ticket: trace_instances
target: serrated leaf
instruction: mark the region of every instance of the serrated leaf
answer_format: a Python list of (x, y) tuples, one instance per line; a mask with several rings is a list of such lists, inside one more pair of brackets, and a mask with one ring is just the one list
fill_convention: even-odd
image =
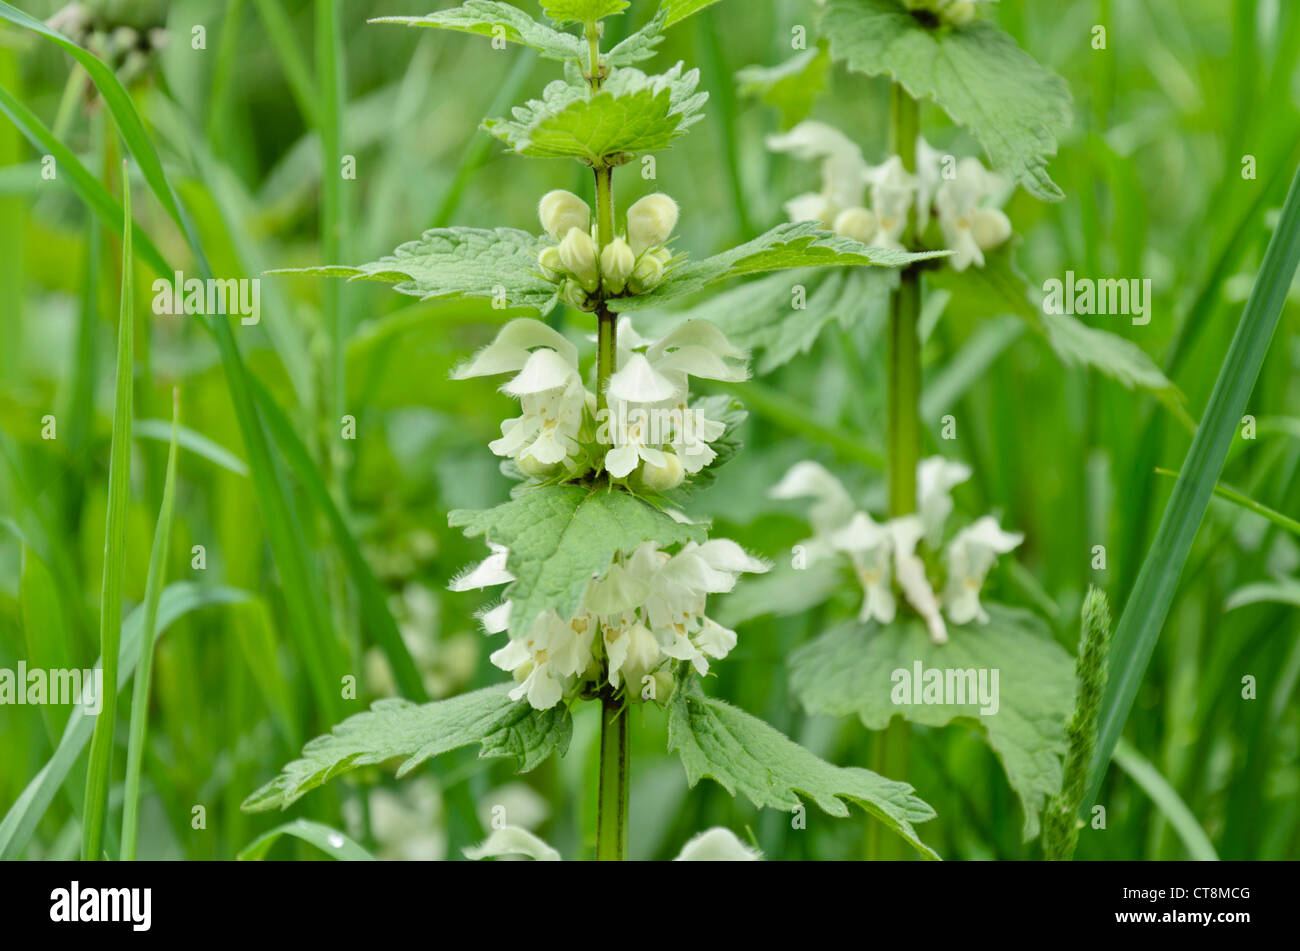
[(977, 306), (986, 307), (989, 314), (1012, 313), (1022, 318), (1044, 337), (1062, 362), (1068, 365), (1084, 364), (1130, 388), (1139, 387), (1150, 390), (1185, 425), (1194, 428), (1194, 423), (1187, 414), (1181, 392), (1164, 374), (1150, 357), (1133, 342), (1110, 332), (1085, 325), (1070, 315), (1044, 314), (1037, 291), (1015, 264), (1011, 247), (1007, 246), (985, 256), (984, 267), (971, 267), (961, 272), (946, 268), (932, 272), (929, 278), (933, 285), (951, 291), (954, 305), (959, 306), (974, 302)]
[(487, 119), (482, 127), (521, 155), (549, 158), (574, 158), (595, 166), (624, 164), (632, 153), (663, 149), (701, 117), (707, 93), (697, 93), (699, 70), (684, 71), (680, 62), (667, 72), (652, 77), (630, 66), (616, 70), (597, 92), (584, 81), (556, 80), (545, 87), (542, 98), (514, 108), (511, 118)]
[(847, 800), (870, 812), (929, 859), (939, 856), (919, 839), (912, 824), (930, 820), (936, 813), (905, 783), (888, 780), (865, 768), (833, 766), (797, 744), (766, 723), (727, 703), (704, 695), (694, 677), (675, 692), (669, 706), (668, 749), (679, 754), (692, 788), (705, 776), (721, 784), (731, 795), (744, 794), (756, 807), (795, 810), (805, 796), (833, 817), (848, 816)]
[[(758, 355), (754, 371), (762, 376), (808, 352), (831, 320), (846, 330), (865, 324), (879, 328), (887, 318), (891, 293), (897, 285), (898, 271), (884, 268), (829, 269), (829, 271), (799, 270), (767, 276), (722, 292), (694, 306), (669, 314), (669, 319), (655, 323), (656, 332), (663, 323), (666, 330), (688, 319), (704, 319), (719, 327), (731, 342)], [(803, 286), (806, 297), (802, 308), (794, 307), (794, 288)]]
[(543, 11), (549, 18), (559, 24), (572, 23), (592, 23), (609, 16), (620, 13), (628, 7), (628, 0), (540, 0)]
[(602, 65), (619, 67), (647, 59), (655, 55), (656, 49), (663, 39), (663, 31), (666, 26), (666, 14), (661, 10), (656, 12), (655, 16), (641, 28), (613, 46), (609, 51), (600, 53)]
[(933, 99), (956, 123), (967, 126), (986, 151), (991, 162), (1041, 200), (1060, 200), (1065, 196), (1046, 173), (1047, 160), (1056, 154), (1057, 138), (1071, 122), (1072, 103), (1067, 83), (1026, 54), (1008, 34), (984, 19), (962, 27), (927, 27), (897, 0), (831, 0), (821, 22), (821, 32), (829, 38), (832, 57), (847, 64), (850, 69), (869, 75), (889, 74), (916, 99)]
[(507, 568), (517, 579), (504, 590), (511, 603), (510, 632), (514, 637), (526, 634), (542, 611), (553, 610), (566, 619), (576, 610), (588, 581), (603, 575), (618, 552), (630, 552), (648, 540), (663, 546), (706, 540), (705, 526), (680, 523), (644, 500), (620, 488), (556, 485), (531, 488), (512, 500), (487, 510), (457, 510), (449, 513), (449, 525), (462, 528), (467, 536), (483, 535), (490, 542), (508, 547)]
[[(989, 623), (950, 627), (950, 642), (936, 646), (919, 620), (909, 617), (888, 624), (851, 622), (836, 627), (797, 649), (789, 659), (792, 689), (809, 714), (842, 717), (856, 714), (869, 729), (883, 730), (895, 714), (917, 724), (937, 727), (956, 722), (969, 725), (986, 734), (1024, 808), (1023, 836), (1027, 841), (1039, 833), (1039, 816), (1047, 799), (1061, 790), (1066, 720), (1072, 709), (1075, 686), (1073, 661), (1034, 614), (988, 603)], [(918, 662), (924, 670), (999, 670), (996, 713), (981, 715), (981, 703), (893, 703), (894, 671), (905, 670), (912, 677)]]
[(516, 7), (494, 0), (468, 0), (460, 6), (422, 16), (397, 16), (374, 18), (369, 23), (384, 23), (452, 30), (490, 37), (499, 35), (508, 41), (537, 50), (541, 56), (555, 60), (581, 60), (586, 54), (585, 43), (580, 37), (560, 31), (535, 19)]
[(573, 728), (568, 708), (561, 704), (544, 711), (535, 710), (525, 701), (512, 701), (508, 695), (511, 684), (501, 684), (445, 700), (419, 705), (400, 699), (378, 700), (369, 711), (354, 715), (333, 728), (331, 734), (315, 738), (302, 749), (302, 757), (287, 764), (279, 776), (246, 798), (240, 809), (255, 812), (287, 807), (307, 792), (340, 774), (367, 765), (375, 765), (401, 757), (405, 759), (396, 774), (399, 778), (434, 756), (476, 743), (481, 746), (480, 757), (512, 757), (518, 771), (527, 773), (555, 752), (566, 753)]
[(930, 251), (915, 253), (871, 247), (822, 229), (815, 222), (784, 223), (746, 243), (707, 258), (674, 262), (664, 280), (649, 293), (633, 297), (611, 299), (608, 304), (612, 310), (624, 311), (649, 307), (695, 292), (721, 281), (765, 272), (817, 267), (861, 267), (868, 266), (899, 267), (917, 261), (946, 256), (948, 251)]
[(556, 303), (556, 287), (538, 273), (537, 257), (548, 242), (542, 238), (514, 228), (480, 229), (462, 227), (430, 229), (420, 239), (405, 243), (378, 261), (358, 266), (329, 265), (305, 268), (272, 270), (270, 274), (300, 274), (395, 283), (395, 291), (425, 299), (462, 296), (496, 298), (503, 295), (508, 307), (529, 307), (546, 314)]
[(789, 129), (808, 116), (815, 101), (827, 88), (831, 62), (829, 51), (823, 44), (803, 51), (773, 67), (749, 66), (735, 74), (740, 94), (760, 97), (762, 101), (779, 109), (781, 116), (780, 128)]

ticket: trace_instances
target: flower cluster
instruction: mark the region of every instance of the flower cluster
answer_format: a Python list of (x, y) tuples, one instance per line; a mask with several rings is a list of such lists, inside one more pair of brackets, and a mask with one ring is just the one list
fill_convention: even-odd
[(954, 26), (965, 26), (975, 18), (979, 6), (984, 3), (995, 2), (997, 0), (903, 0), (907, 9), (914, 12), (925, 12), (934, 15), (942, 23)]
[(768, 148), (806, 160), (821, 161), (822, 191), (800, 195), (784, 205), (792, 221), (815, 220), (838, 233), (874, 247), (904, 249), (901, 240), (908, 228), (911, 212), (916, 209), (918, 232), (924, 233), (932, 217), (937, 220), (944, 246), (954, 252), (946, 261), (957, 271), (984, 264), (984, 252), (1004, 244), (1012, 234), (1011, 222), (1000, 209), (998, 199), (1008, 192), (1007, 182), (971, 156), (958, 161), (933, 149), (923, 138), (916, 141), (916, 173), (908, 173), (897, 154), (874, 167), (866, 162), (858, 146), (835, 128), (811, 119), (767, 140)]
[(597, 409), (597, 396), (585, 387), (580, 373), (577, 348), (556, 330), (539, 321), (523, 317), (505, 325), (492, 343), (452, 373), (455, 379), (513, 373), (501, 390), (520, 399), (522, 415), (502, 422), (502, 436), (488, 445), (495, 454), (514, 459), (522, 473), (530, 477), (575, 479), (602, 469), (614, 478), (654, 492), (672, 489), (713, 461), (717, 453), (710, 445), (724, 433), (726, 427), (689, 403), (689, 377), (734, 381), (747, 379), (746, 353), (732, 346), (717, 328), (705, 321), (688, 320), (657, 341), (643, 338), (624, 320), (618, 331), (617, 367), (606, 387), (607, 409)]
[[(944, 528), (953, 509), (951, 490), (971, 476), (970, 468), (937, 456), (920, 461), (917, 471), (918, 512), (879, 523), (857, 508), (843, 485), (820, 464), (804, 461), (792, 467), (770, 494), (778, 499), (814, 498), (810, 514), (814, 536), (802, 543), (808, 563), (846, 553), (865, 592), (859, 619), (891, 623), (898, 612), (894, 581), (904, 598), (925, 622), (934, 642), (943, 644), (948, 638), (945, 617), (953, 624), (986, 623), (989, 619), (979, 600), (979, 592), (998, 555), (1008, 553), (1020, 545), (1023, 535), (1003, 531), (994, 516), (984, 516), (955, 533), (944, 546)], [(931, 577), (943, 575), (943, 584), (931, 584)]]
[(560, 298), (567, 304), (586, 311), (594, 310), (597, 300), (646, 293), (662, 281), (673, 255), (665, 246), (678, 220), (678, 208), (672, 197), (659, 193), (645, 196), (628, 208), (626, 231), (600, 249), (590, 207), (579, 196), (564, 190), (554, 190), (544, 196), (539, 205), (539, 217), (545, 231), (557, 243), (546, 247), (539, 254), (538, 262), (543, 277), (560, 286)]
[[(667, 700), (672, 686), (671, 661), (688, 661), (700, 675), (707, 673), (711, 659), (723, 659), (734, 646), (738, 635), (704, 615), (708, 595), (732, 590), (740, 573), (767, 571), (769, 565), (747, 554), (738, 544), (723, 538), (688, 544), (671, 556), (649, 542), (618, 556), (603, 575), (589, 582), (576, 612), (564, 619), (552, 610), (541, 613), (524, 636), (512, 636), (508, 644), (491, 655), (492, 663), (513, 675), (517, 685), (510, 695), (516, 700), (524, 698), (536, 709), (548, 709), (564, 699), (601, 689), (606, 682), (616, 690), (629, 683), (628, 699)], [(507, 567), (508, 549), (493, 544), (490, 557), (452, 581), (451, 590), (461, 591), (505, 584), (515, 579)], [(506, 600), (481, 615), (482, 626), (489, 635), (508, 630), (512, 602)]]

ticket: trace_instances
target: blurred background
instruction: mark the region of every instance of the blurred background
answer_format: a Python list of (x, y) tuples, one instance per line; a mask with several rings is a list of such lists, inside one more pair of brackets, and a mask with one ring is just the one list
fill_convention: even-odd
[[(364, 558), (432, 699), (501, 681), (473, 615), (491, 596), (446, 592), (448, 580), (485, 550), (446, 526), (448, 510), (495, 505), (510, 488), (487, 447), (512, 404), (487, 381), (449, 382), (447, 372), (516, 314), (480, 302), (420, 303), (381, 286), (265, 276), (258, 325), (229, 324), (250, 376), (264, 387), (308, 455), (251, 466), (233, 399), (228, 357), (197, 318), (153, 315), (150, 265), (136, 258), (135, 439), (125, 576), (128, 609), (141, 602), (165, 468), (172, 387), (180, 387), (183, 424), (196, 435), (182, 451), (168, 580), (227, 585), (250, 594), (242, 603), (202, 608), (176, 620), (157, 647), (139, 855), (143, 858), (229, 859), (283, 817), (241, 814), (238, 804), (313, 737), (380, 696), (410, 695), (377, 645), (379, 614), (361, 590), (354, 552)], [(494, 51), (486, 38), (365, 23), (374, 16), (423, 14), (439, 0), (99, 2), (65, 28), (119, 71), (218, 277), (256, 277), (269, 268), (372, 261), (433, 225), (537, 228), (536, 200), (551, 187), (591, 194), (590, 174), (575, 163), (526, 160), (506, 153), (477, 124), (538, 93), (560, 70), (520, 47)], [(1076, 117), (1049, 169), (1067, 200), (1048, 206), (1019, 191), (1006, 208), (1019, 236), (1018, 260), (1034, 286), (1065, 273), (1152, 278), (1151, 324), (1112, 319), (1106, 328), (1136, 341), (1181, 388), (1193, 418), (1205, 405), (1300, 153), (1300, 6), (1281, 0), (1101, 0), (1052, 4), (1001, 0), (991, 16), (1072, 88)], [(83, 69), (51, 42), (0, 24), (0, 273), (6, 330), (0, 341), (0, 666), (91, 666), (96, 656), (121, 251), (64, 175), (42, 177), (42, 155), (14, 122), (20, 103), (117, 196), (123, 145)], [(960, 421), (958, 453), (976, 473), (956, 494), (961, 513), (997, 511), (1027, 542), (989, 581), (999, 599), (1038, 611), (1072, 653), (1086, 585), (1103, 585), (1119, 614), (1173, 483), (1152, 470), (1180, 467), (1190, 435), (1153, 397), (1059, 362), (1047, 345), (987, 302), (951, 300), (924, 346), (931, 451), (938, 451), (941, 411)], [(1210, 508), (1125, 734), (1225, 858), (1300, 858), (1300, 580), (1296, 538), (1217, 499)], [(619, 205), (662, 189), (682, 204), (678, 249), (706, 255), (783, 221), (785, 200), (820, 186), (817, 167), (769, 152), (763, 142), (802, 112), (842, 128), (874, 162), (885, 157), (888, 83), (830, 68), (773, 106), (735, 74), (789, 60), (794, 26), (817, 42), (813, 0), (725, 0), (670, 31), (651, 68), (700, 67), (707, 117), (658, 159), (657, 182), (616, 178)], [(809, 532), (800, 507), (768, 500), (767, 491), (794, 460), (819, 459), (869, 504), (884, 502), (884, 339), (869, 320), (846, 332), (832, 322), (807, 354), (744, 387), (746, 450), (694, 504), (726, 536), (779, 561)], [(291, 812), (345, 829), (383, 858), (448, 858), (480, 839), (495, 804), (572, 857), (594, 838), (595, 709), (581, 710), (570, 753), (525, 776), (461, 750), (395, 782), (391, 769), (368, 768), (306, 796)], [(694, 832), (723, 823), (779, 859), (859, 857), (867, 820), (811, 814), (805, 831), (706, 782), (692, 791), (666, 745), (662, 712), (635, 710), (631, 845), (634, 858), (671, 857)], [(708, 686), (838, 764), (869, 764), (874, 737), (859, 724), (804, 717), (789, 694), (784, 660), (793, 648), (857, 608), (858, 591), (847, 576), (830, 603), (795, 613), (739, 589), (715, 614), (739, 623), (740, 643)], [(1022, 843), (1020, 808), (993, 753), (974, 731), (914, 728), (908, 779), (939, 814), (919, 832), (945, 858), (1035, 858), (1037, 842)], [(1292, 516), (1300, 509), (1300, 310), (1292, 293), (1250, 405), (1258, 438), (1236, 442), (1222, 481)], [(1184, 858), (1188, 848), (1152, 787), (1113, 765), (1102, 792), (1108, 828), (1082, 832), (1079, 858)], [(52, 756), (67, 708), (0, 707), (0, 813), (5, 813)], [(30, 858), (72, 857), (77, 852), (84, 755), (16, 854)], [(190, 243), (140, 180), (133, 217), (171, 267), (200, 276)], [(289, 497), (298, 586), (289, 585), (260, 510), (258, 480), (275, 479)], [(921, 124), (929, 141), (959, 155), (979, 154), (976, 143), (927, 106)], [(649, 19), (654, 0), (633, 0), (627, 16), (608, 21), (613, 40)], [(588, 315), (561, 309), (547, 318), (578, 341), (593, 330)], [(270, 856), (318, 858), (310, 845), (285, 839)], [(35, 0), (18, 6), (45, 21), (65, 4)], [(338, 698), (342, 676), (356, 676), (357, 699)], [(355, 416), (357, 439), (338, 439), (342, 416)], [(1259, 700), (1242, 701), (1244, 676), (1257, 678)], [(1092, 48), (1096, 24), (1107, 26), (1106, 50)], [(57, 418), (57, 439), (41, 438), (46, 415)], [(1106, 546), (1106, 568), (1092, 568), (1095, 544)], [(335, 172), (350, 155), (355, 178)]]

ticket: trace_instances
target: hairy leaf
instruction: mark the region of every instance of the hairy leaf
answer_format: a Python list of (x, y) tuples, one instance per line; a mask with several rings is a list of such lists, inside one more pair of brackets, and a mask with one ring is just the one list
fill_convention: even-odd
[(967, 126), (986, 151), (992, 164), (1042, 200), (1060, 200), (1065, 196), (1046, 173), (1047, 160), (1056, 153), (1057, 138), (1070, 124), (1072, 104), (1067, 83), (1023, 52), (1010, 36), (989, 21), (977, 20), (964, 27), (929, 27), (909, 12), (899, 0), (830, 0), (820, 27), (829, 40), (832, 57), (867, 75), (889, 74), (916, 99), (932, 98), (956, 123)]
[(572, 23), (592, 23), (609, 16), (620, 13), (628, 7), (628, 0), (540, 0), (543, 11), (551, 19), (559, 24)]
[(939, 856), (919, 839), (912, 825), (935, 817), (934, 809), (917, 797), (909, 784), (888, 780), (864, 768), (833, 766), (801, 747), (768, 724), (727, 703), (705, 696), (694, 677), (675, 692), (669, 706), (668, 747), (680, 756), (692, 788), (702, 777), (712, 778), (734, 796), (742, 792), (755, 806), (794, 810), (801, 805), (801, 795), (813, 800), (822, 811), (839, 818), (850, 814), (845, 799), (870, 812), (929, 859)]
[(513, 117), (485, 120), (483, 127), (519, 154), (550, 158), (574, 158), (595, 166), (623, 164), (632, 153), (666, 148), (691, 125), (700, 119), (707, 93), (698, 93), (699, 70), (684, 71), (680, 62), (663, 74), (651, 76), (631, 67), (617, 69), (598, 91), (593, 91), (585, 81), (557, 80), (545, 86), (541, 100), (533, 100), (513, 110)]
[(566, 619), (576, 610), (588, 581), (605, 573), (617, 552), (630, 552), (648, 540), (663, 546), (705, 539), (705, 527), (678, 522), (643, 499), (621, 489), (562, 485), (531, 488), (507, 502), (487, 510), (456, 510), (449, 514), (450, 525), (463, 528), (467, 536), (484, 535), (488, 541), (508, 547), (507, 569), (516, 577), (504, 592), (511, 602), (510, 633), (515, 636), (526, 634), (539, 614), (551, 609)]
[(460, 6), (422, 16), (394, 16), (371, 19), (370, 23), (387, 23), (452, 30), (491, 37), (499, 35), (508, 41), (535, 49), (543, 57), (555, 60), (581, 60), (585, 55), (585, 43), (580, 37), (556, 29), (535, 19), (523, 11), (507, 3), (490, 0), (468, 0)]
[[(1038, 834), (1040, 813), (1047, 798), (1061, 790), (1066, 720), (1073, 708), (1074, 663), (1034, 614), (989, 603), (990, 623), (951, 627), (949, 643), (936, 646), (920, 621), (910, 617), (888, 624), (851, 622), (835, 627), (792, 653), (789, 662), (792, 688), (809, 714), (839, 716), (857, 715), (869, 729), (883, 730), (897, 713), (912, 722), (934, 727), (960, 722), (985, 732), (1024, 808), (1023, 836), (1027, 840)], [(992, 688), (992, 671), (999, 671), (995, 700), (986, 706), (967, 691), (965, 703), (895, 702), (895, 697), (910, 702), (918, 663), (923, 671), (938, 670), (957, 679), (956, 671), (988, 669), (987, 684)], [(968, 680), (961, 683), (963, 691), (972, 686)]]
[(300, 274), (395, 283), (395, 290), (424, 300), (458, 295), (504, 299), (509, 307), (529, 307), (545, 314), (556, 302), (556, 287), (539, 274), (537, 259), (547, 240), (514, 228), (480, 229), (459, 227), (430, 229), (420, 239), (402, 244), (390, 255), (360, 266), (329, 265), (305, 268), (272, 270), (271, 274)]
[(671, 26), (695, 14), (719, 0), (662, 0), (660, 11), (667, 14), (667, 25)]
[(823, 230), (813, 221), (778, 225), (759, 237), (722, 253), (696, 261), (687, 260), (671, 265), (667, 277), (648, 294), (609, 300), (609, 308), (622, 311), (652, 306), (702, 289), (712, 284), (733, 278), (773, 271), (815, 267), (870, 266), (899, 267), (916, 261), (945, 256), (950, 252), (932, 251), (913, 253), (881, 248), (870, 248), (854, 240)]
[(370, 710), (353, 716), (336, 725), (330, 734), (313, 739), (302, 749), (302, 757), (287, 764), (279, 776), (249, 796), (240, 808), (253, 813), (288, 806), (306, 793), (338, 775), (366, 765), (375, 765), (400, 757), (404, 759), (396, 774), (400, 778), (434, 756), (473, 744), (481, 745), (480, 757), (511, 757), (520, 772), (530, 771), (554, 753), (566, 753), (573, 728), (567, 706), (560, 705), (541, 712), (508, 697), (509, 683), (430, 703), (416, 704), (400, 699), (378, 700)]

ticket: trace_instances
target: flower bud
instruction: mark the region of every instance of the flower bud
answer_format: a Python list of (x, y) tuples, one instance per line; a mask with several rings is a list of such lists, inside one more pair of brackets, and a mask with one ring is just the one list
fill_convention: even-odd
[(684, 481), (684, 469), (679, 459), (674, 453), (664, 452), (664, 466), (653, 465), (650, 461), (643, 461), (641, 472), (641, 479), (647, 488), (657, 491), (666, 491), (677, 487)]
[(590, 231), (591, 212), (588, 205), (578, 196), (565, 190), (554, 190), (544, 195), (539, 204), (539, 217), (544, 230), (558, 241), (562, 239), (575, 227), (585, 233)]
[(998, 209), (976, 209), (971, 218), (971, 233), (981, 250), (989, 250), (1002, 244), (1010, 238), (1012, 231), (1012, 226), (1007, 216)]
[(644, 293), (659, 283), (663, 276), (664, 266), (654, 254), (643, 254), (637, 263), (628, 282), (628, 289), (634, 294)]
[(516, 461), (520, 470), (525, 476), (542, 478), (552, 474), (556, 469), (558, 464), (546, 464), (541, 462), (531, 453), (525, 452), (520, 454)]
[(590, 307), (586, 291), (575, 280), (570, 278), (565, 281), (559, 295), (562, 302), (580, 310), (586, 310)]
[(869, 244), (876, 234), (878, 222), (873, 212), (867, 208), (858, 207), (847, 209), (840, 213), (835, 220), (833, 230), (837, 234), (860, 242), (864, 244)]
[(563, 269), (589, 293), (593, 293), (599, 288), (599, 274), (597, 266), (597, 252), (596, 245), (588, 231), (573, 226), (567, 233), (557, 249)]
[(955, 0), (943, 11), (942, 16), (945, 21), (955, 26), (964, 26), (968, 24), (974, 19), (975, 7), (973, 0)]
[(612, 295), (622, 293), (636, 264), (635, 256), (626, 241), (621, 238), (616, 238), (602, 249), (600, 260), (601, 277), (605, 292)]
[(641, 198), (628, 209), (628, 239), (634, 254), (640, 256), (643, 251), (663, 245), (671, 235), (678, 218), (678, 207), (675, 201), (665, 194), (657, 193)]
[(559, 281), (563, 276), (563, 267), (557, 246), (548, 246), (539, 253), (538, 262), (544, 277), (548, 280), (555, 282)]

